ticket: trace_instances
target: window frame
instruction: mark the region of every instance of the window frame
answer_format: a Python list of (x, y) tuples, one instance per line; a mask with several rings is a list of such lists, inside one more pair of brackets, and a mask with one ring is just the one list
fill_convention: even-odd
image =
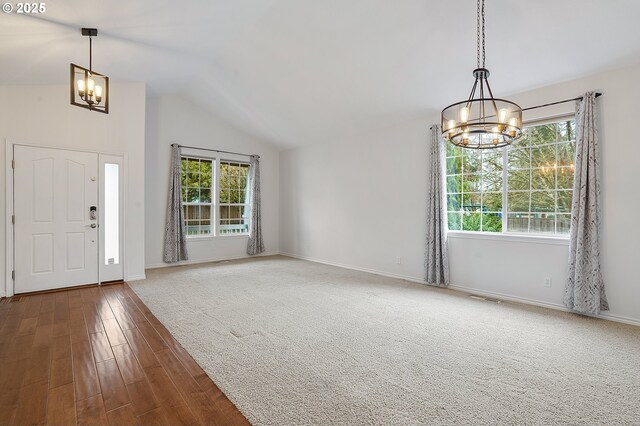
[[(251, 165), (249, 161), (230, 158), (211, 157), (190, 153), (190, 151), (185, 149), (181, 154), (181, 164), (183, 159), (194, 159), (211, 161), (212, 165), (212, 176), (211, 201), (208, 203), (193, 203), (185, 202), (182, 193), (182, 206), (196, 205), (197, 206), (208, 205), (211, 213), (210, 220), (210, 228), (211, 232), (208, 234), (187, 234), (186, 238), (191, 241), (201, 241), (215, 239), (224, 239), (245, 238), (249, 237), (251, 228), (250, 213), (248, 214), (249, 226), (247, 232), (235, 233), (220, 233), (220, 214), (219, 209), (222, 204), (220, 201), (220, 162)], [(248, 203), (238, 205), (247, 206), (250, 212), (251, 207), (250, 198)], [(184, 221), (186, 226), (187, 219), (185, 216)], [(246, 178), (249, 179), (249, 173)]]
[[(557, 217), (554, 224), (554, 233), (534, 232), (514, 232), (508, 231), (508, 223), (509, 211), (508, 203), (509, 183), (508, 150), (510, 146), (501, 147), (502, 153), (502, 209), (501, 214), (502, 230), (498, 232), (468, 230), (460, 229), (451, 230), (447, 229), (447, 233), (455, 238), (466, 238), (484, 240), (505, 240), (515, 242), (533, 242), (537, 243), (567, 245), (569, 241), (570, 233), (557, 233)], [(523, 122), (523, 128), (539, 126), (566, 121), (576, 121), (576, 114), (572, 112)], [(529, 170), (530, 174), (529, 181), (529, 210), (531, 210), (532, 178), (532, 151), (533, 147), (529, 144), (528, 148), (530, 163)], [(444, 181), (444, 189), (446, 197), (446, 211), (448, 216), (450, 212), (448, 206), (449, 187), (447, 179), (449, 175), (445, 172)], [(554, 214), (558, 215), (558, 177), (556, 172), (554, 189), (555, 205)], [(482, 179), (479, 194), (483, 199), (485, 193), (482, 189)], [(447, 170), (446, 158), (450, 158), (445, 153), (445, 162), (444, 169)], [(464, 199), (464, 190), (460, 194), (461, 203)], [(558, 145), (559, 140), (552, 144), (546, 144), (543, 146)], [(558, 150), (556, 146), (556, 163), (558, 158)], [(570, 191), (572, 189), (559, 189)], [(480, 211), (480, 217), (484, 213)], [(568, 212), (563, 214), (572, 214)], [(464, 176), (463, 172), (460, 176)]]

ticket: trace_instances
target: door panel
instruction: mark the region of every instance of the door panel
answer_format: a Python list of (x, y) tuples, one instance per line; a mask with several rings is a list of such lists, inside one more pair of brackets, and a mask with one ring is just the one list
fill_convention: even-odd
[(20, 293), (94, 283), (98, 283), (98, 235), (97, 220), (91, 220), (89, 214), (90, 206), (98, 206), (98, 154), (15, 145), (14, 150), (15, 169), (14, 174), (15, 254), (15, 293)]

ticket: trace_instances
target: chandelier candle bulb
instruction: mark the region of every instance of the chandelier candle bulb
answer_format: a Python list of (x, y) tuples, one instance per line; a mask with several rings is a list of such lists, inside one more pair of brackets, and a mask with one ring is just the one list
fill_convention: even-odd
[(84, 80), (78, 80), (77, 83), (77, 85), (79, 96), (83, 97), (85, 92)]
[(464, 123), (465, 123), (468, 121), (469, 115), (469, 108), (465, 107), (462, 107), (460, 111), (460, 121)]

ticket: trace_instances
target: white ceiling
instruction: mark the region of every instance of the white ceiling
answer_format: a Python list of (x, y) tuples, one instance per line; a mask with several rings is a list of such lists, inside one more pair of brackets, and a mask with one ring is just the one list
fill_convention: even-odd
[[(152, 93), (182, 93), (244, 130), (284, 148), (326, 141), (334, 138), (432, 114), (448, 104), (466, 97), (473, 82), (471, 72), (475, 66), (475, 0), (134, 0), (50, 0), (45, 14), (35, 16), (0, 14), (0, 84), (67, 83), (69, 62), (88, 65), (88, 40), (79, 34), (79, 27), (97, 27), (101, 33), (94, 43), (94, 68), (116, 80), (146, 81)], [(487, 30), (487, 66), (491, 71), (491, 84), (495, 95), (509, 94), (636, 62), (640, 57), (640, 0), (486, 0)]]

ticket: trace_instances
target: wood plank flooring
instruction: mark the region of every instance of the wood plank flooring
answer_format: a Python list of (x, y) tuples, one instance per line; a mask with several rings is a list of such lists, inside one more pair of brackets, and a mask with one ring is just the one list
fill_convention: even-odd
[(89, 287), (2, 299), (0, 303), (0, 424), (33, 425), (47, 424), (54, 425), (94, 424), (133, 425), (249, 425), (244, 417), (126, 284), (114, 284), (100, 287)]

